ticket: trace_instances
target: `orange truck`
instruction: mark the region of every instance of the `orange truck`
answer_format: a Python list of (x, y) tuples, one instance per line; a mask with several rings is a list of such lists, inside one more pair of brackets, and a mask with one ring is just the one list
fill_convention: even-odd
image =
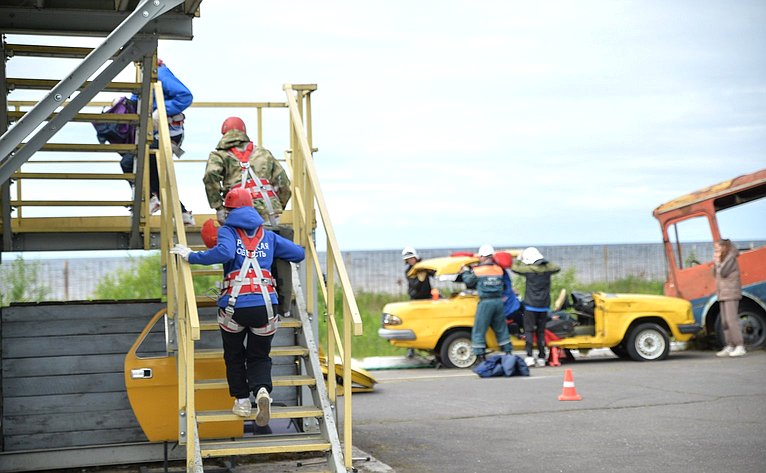
[[(743, 231), (752, 235), (760, 235), (761, 240), (744, 248), (740, 247), (739, 263), (743, 294), (739, 307), (740, 324), (746, 345), (750, 348), (766, 348), (766, 243), (766, 169), (749, 174), (740, 176), (674, 199), (657, 207), (652, 214), (660, 223), (668, 272), (664, 288), (665, 295), (683, 298), (691, 302), (696, 323), (702, 326), (710, 334), (715, 333), (719, 342), (723, 345), (723, 333), (720, 329), (719, 306), (716, 294), (716, 285), (712, 272), (712, 242), (722, 238), (728, 238), (736, 242), (742, 241), (736, 233)], [(703, 252), (689, 244), (693, 240), (699, 241), (702, 234), (709, 243), (710, 261), (700, 256)]]

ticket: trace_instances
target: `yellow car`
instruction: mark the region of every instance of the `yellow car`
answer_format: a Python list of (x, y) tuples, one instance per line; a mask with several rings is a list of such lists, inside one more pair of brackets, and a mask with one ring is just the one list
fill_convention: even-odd
[[(574, 293), (572, 297), (573, 312), (560, 313), (562, 317), (571, 317), (573, 330), (557, 340), (551, 341), (547, 345), (568, 349), (588, 350), (595, 348), (610, 348), (617, 356), (638, 361), (652, 361), (666, 359), (669, 353), (671, 337), (678, 341), (687, 341), (702, 328), (694, 323), (690, 302), (682, 299), (655, 295), (590, 293), (586, 294)], [(465, 290), (437, 300), (416, 300), (386, 304), (383, 310), (379, 335), (395, 346), (431, 352), (444, 366), (454, 368), (469, 368), (475, 363), (476, 358), (471, 349), (471, 332), (478, 300), (475, 291)], [(467, 256), (428, 259), (417, 263), (410, 271), (431, 270), (440, 280), (453, 280), (463, 266), (477, 262), (478, 258)], [(524, 350), (524, 339), (512, 334), (511, 341), (514, 349)], [(497, 341), (490, 329), (487, 333), (487, 344), (490, 349), (497, 349)]]

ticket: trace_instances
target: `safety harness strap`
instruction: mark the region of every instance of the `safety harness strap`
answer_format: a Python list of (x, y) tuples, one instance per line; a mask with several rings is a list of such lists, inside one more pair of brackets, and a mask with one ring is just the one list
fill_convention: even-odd
[[(236, 230), (245, 248), (245, 257), (239, 272), (233, 279), (230, 297), (225, 311), (226, 315), (221, 325), (226, 326), (230, 324), (233, 315), (237, 297), (238, 297), (248, 273), (252, 270), (255, 274), (258, 280), (262, 282), (258, 287), (264, 300), (267, 311), (270, 324), (275, 317), (267, 284), (264, 283), (266, 279), (263, 272), (258, 263), (255, 255), (258, 246), (263, 239), (264, 231), (263, 227), (259, 226), (255, 234), (252, 238), (248, 237), (243, 229), (237, 228)], [(269, 281), (271, 280), (269, 272)]]
[(277, 226), (276, 213), (272, 204), (271, 199), (275, 194), (272, 187), (267, 179), (261, 179), (256, 176), (250, 165), (250, 157), (255, 146), (250, 141), (243, 151), (241, 151), (235, 147), (229, 148), (229, 153), (239, 160), (241, 168), (241, 187), (246, 188), (251, 187), (258, 190), (250, 190), (252, 198), (260, 198), (264, 203), (269, 219), (269, 223), (273, 226)]

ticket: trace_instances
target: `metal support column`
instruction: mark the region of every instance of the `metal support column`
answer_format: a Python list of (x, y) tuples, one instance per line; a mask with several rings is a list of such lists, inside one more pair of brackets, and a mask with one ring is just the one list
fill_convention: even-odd
[[(2, 245), (0, 251), (12, 251), (12, 228), (10, 198), (10, 180), (0, 181), (0, 218), (3, 224), (2, 239)], [(4, 134), (7, 130), (8, 126), (6, 76), (6, 63), (5, 38), (3, 34), (0, 38), (0, 86), (4, 89), (0, 91), (0, 134)]]

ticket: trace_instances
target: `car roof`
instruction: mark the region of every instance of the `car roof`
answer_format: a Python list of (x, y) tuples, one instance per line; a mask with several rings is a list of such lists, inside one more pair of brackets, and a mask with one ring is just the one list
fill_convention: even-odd
[(419, 271), (425, 270), (434, 271), (436, 276), (450, 275), (454, 275), (459, 273), (462, 267), (471, 264), (477, 263), (480, 259), (476, 256), (447, 256), (422, 260), (413, 266), (408, 273), (408, 276), (412, 276)]

